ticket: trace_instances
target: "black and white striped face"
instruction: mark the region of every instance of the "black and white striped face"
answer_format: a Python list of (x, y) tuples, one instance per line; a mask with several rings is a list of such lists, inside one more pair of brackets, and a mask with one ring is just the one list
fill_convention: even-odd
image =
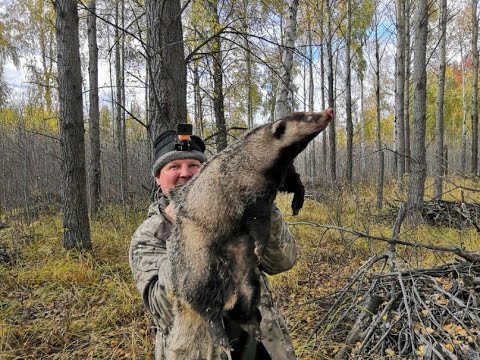
[(271, 129), (275, 144), (281, 148), (286, 148), (296, 144), (301, 144), (306, 141), (307, 143), (327, 127), (328, 123), (333, 119), (334, 113), (333, 108), (329, 108), (320, 112), (298, 112), (287, 115), (286, 117), (277, 121), (273, 124)]

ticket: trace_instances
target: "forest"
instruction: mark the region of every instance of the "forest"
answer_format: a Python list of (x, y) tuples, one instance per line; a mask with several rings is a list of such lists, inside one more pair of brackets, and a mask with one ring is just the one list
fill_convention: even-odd
[(43, 0), (5, 0), (0, 2), (0, 303), (0, 359), (144, 359), (153, 357), (156, 328), (136, 289), (128, 259), (131, 236), (146, 217), (149, 204), (156, 195), (151, 171), (154, 139), (161, 133), (185, 122), (193, 125), (194, 133), (205, 140), (207, 158), (217, 154), (253, 127), (273, 122), (292, 112), (335, 109), (335, 119), (294, 161), (305, 188), (305, 204), (298, 216), (291, 216), (292, 194), (279, 193), (275, 200), (299, 247), (297, 262), (291, 270), (268, 278), (274, 301), (283, 314), (299, 359), (397, 358), (414, 359), (480, 359), (480, 172), (478, 114), (478, 0)]

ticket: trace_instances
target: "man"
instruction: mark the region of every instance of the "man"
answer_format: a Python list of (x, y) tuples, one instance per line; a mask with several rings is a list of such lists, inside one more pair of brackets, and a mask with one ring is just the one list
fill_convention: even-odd
[[(155, 160), (152, 170), (153, 175), (161, 193), (158, 199), (150, 206), (147, 220), (137, 229), (132, 238), (129, 256), (129, 260), (137, 288), (146, 307), (153, 317), (157, 329), (155, 349), (155, 360), (164, 360), (167, 337), (172, 323), (172, 306), (168, 297), (168, 286), (169, 268), (166, 249), (169, 245), (169, 238), (176, 218), (168, 199), (169, 191), (177, 185), (187, 182), (200, 170), (202, 163), (206, 161), (205, 145), (199, 137), (191, 135), (190, 150), (176, 150), (177, 134), (172, 129), (159, 135), (154, 144)], [(277, 308), (274, 306), (266, 277), (261, 277), (261, 298), (258, 310), (261, 318), (261, 327), (264, 338), (259, 344), (236, 324), (224, 318), (226, 329), (235, 351), (228, 354), (212, 346), (209, 354), (205, 354), (205, 358), (217, 360), (238, 359), (263, 359), (284, 360), (296, 359), (291, 339), (282, 317)], [(279, 210), (273, 205), (272, 212), (272, 225), (271, 238), (260, 261), (261, 270), (270, 275), (276, 274), (287, 270), (293, 266), (296, 260), (297, 248), (292, 235), (283, 220)]]

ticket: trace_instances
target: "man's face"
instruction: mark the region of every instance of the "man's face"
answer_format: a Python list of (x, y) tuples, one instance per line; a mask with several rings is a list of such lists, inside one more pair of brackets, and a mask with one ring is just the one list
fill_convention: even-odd
[(165, 165), (160, 171), (158, 175), (155, 179), (157, 184), (162, 190), (163, 194), (167, 196), (169, 191), (176, 186), (187, 182), (197, 173), (202, 165), (200, 161), (192, 159), (181, 159), (179, 160), (175, 160)]

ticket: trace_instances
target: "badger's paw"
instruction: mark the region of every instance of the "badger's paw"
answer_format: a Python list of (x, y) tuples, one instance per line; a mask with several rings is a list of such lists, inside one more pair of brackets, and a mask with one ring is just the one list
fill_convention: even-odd
[(251, 336), (255, 338), (258, 342), (260, 342), (264, 339), (260, 326), (257, 322), (251, 322), (249, 323), (243, 324), (242, 323), (241, 328), (245, 331)]

